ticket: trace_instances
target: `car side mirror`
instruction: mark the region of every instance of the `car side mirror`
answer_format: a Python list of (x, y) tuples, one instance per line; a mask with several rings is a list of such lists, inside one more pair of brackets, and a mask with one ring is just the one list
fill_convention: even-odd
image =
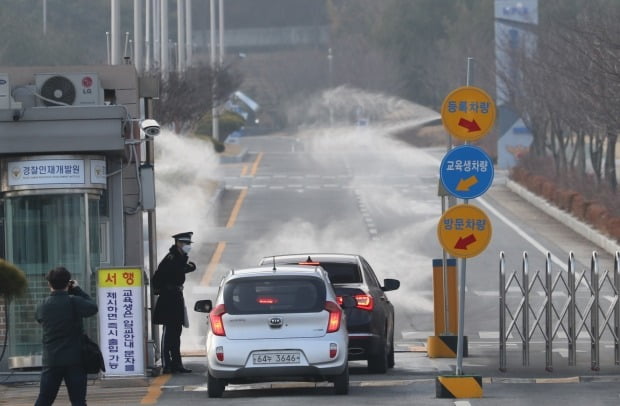
[(212, 309), (212, 301), (210, 300), (200, 300), (195, 303), (194, 307), (194, 311), (199, 312), (205, 313), (209, 313)]
[(342, 297), (342, 302), (341, 307), (345, 309), (348, 308), (355, 308), (357, 304), (357, 302), (355, 298), (349, 295), (345, 295), (343, 296)]
[(382, 288), (383, 291), (390, 291), (397, 290), (400, 286), (400, 281), (396, 279), (384, 279), (384, 285)]

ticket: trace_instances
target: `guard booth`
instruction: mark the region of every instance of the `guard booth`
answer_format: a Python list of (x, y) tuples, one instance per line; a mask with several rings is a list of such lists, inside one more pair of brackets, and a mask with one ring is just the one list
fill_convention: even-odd
[[(138, 121), (141, 115), (139, 81), (133, 65), (95, 66), (0, 67), (0, 256), (22, 269), (28, 277), (28, 294), (9, 303), (9, 327), (0, 325), (0, 330), (8, 331), (8, 363), (3, 362), (0, 369), (41, 367), (41, 327), (35, 320), (35, 307), (50, 293), (44, 275), (52, 268), (61, 265), (69, 269), (85, 291), (96, 299), (96, 269), (105, 266), (117, 267), (128, 266), (144, 268), (144, 250), (142, 192), (144, 187), (152, 187), (153, 179), (140, 179), (141, 152), (142, 146)], [(89, 318), (87, 327), (95, 338), (97, 319)]]

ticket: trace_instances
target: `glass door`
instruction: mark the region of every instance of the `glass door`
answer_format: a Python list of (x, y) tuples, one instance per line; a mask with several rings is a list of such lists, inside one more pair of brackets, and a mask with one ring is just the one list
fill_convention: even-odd
[(91, 281), (91, 274), (99, 265), (99, 196), (90, 194), (46, 194), (9, 197), (5, 198), (6, 258), (24, 271), (28, 279), (28, 287), (26, 295), (13, 301), (10, 306), (9, 357), (41, 355), (41, 328), (35, 319), (36, 306), (50, 293), (44, 276), (50, 269), (61, 265), (69, 269), (82, 288), (91, 294), (95, 281)]

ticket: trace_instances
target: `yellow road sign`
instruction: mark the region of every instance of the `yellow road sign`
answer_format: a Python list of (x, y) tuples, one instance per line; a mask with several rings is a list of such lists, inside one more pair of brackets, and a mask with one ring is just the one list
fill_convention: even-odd
[(480, 254), (488, 245), (490, 241), (492, 232), (492, 226), (490, 220), (482, 210), (475, 206), (464, 204), (452, 207), (442, 215), (438, 224), (437, 231), (439, 241), (446, 251), (455, 257), (464, 258), (469, 258)]
[(496, 108), (493, 99), (483, 90), (476, 87), (466, 86), (453, 90), (444, 100), (442, 106), (441, 113), (443, 125), (450, 134), (464, 141), (473, 141), (481, 138), (487, 134), (492, 128), (494, 124), (496, 116)]

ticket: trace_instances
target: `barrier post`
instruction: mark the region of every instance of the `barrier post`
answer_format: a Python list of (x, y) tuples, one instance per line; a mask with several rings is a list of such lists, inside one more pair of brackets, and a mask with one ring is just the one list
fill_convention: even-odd
[(506, 371), (506, 331), (506, 321), (505, 308), (506, 304), (505, 269), (505, 254), (501, 250), (500, 255), (499, 289), (499, 315), (500, 327), (499, 325), (500, 341), (499, 346), (500, 370), (502, 373)]
[(552, 279), (551, 256), (549, 252), (547, 252), (545, 279), (547, 302), (546, 300), (545, 331), (546, 363), (546, 371), (551, 372), (553, 371), (553, 338), (552, 315), (553, 314), (552, 293), (553, 288), (552, 283)]
[(615, 298), (616, 300), (614, 312), (614, 346), (615, 364), (620, 365), (620, 298), (620, 252), (616, 252), (614, 260), (614, 276)]
[(568, 321), (568, 350), (569, 366), (576, 366), (576, 341), (577, 337), (576, 328), (576, 304), (575, 267), (574, 252), (569, 252), (568, 269), (568, 292), (569, 298)]
[(592, 306), (590, 311), (591, 333), (591, 369), (597, 371), (600, 369), (599, 358), (600, 354), (599, 337), (599, 295), (600, 293), (598, 263), (598, 256), (596, 251), (592, 253), (591, 266), (591, 282), (593, 298)]
[(524, 293), (522, 315), (523, 340), (522, 345), (522, 366), (529, 366), (529, 346), (530, 342), (529, 321), (529, 313), (530, 309), (529, 300), (529, 269), (527, 252), (523, 252), (522, 275), (523, 287)]

